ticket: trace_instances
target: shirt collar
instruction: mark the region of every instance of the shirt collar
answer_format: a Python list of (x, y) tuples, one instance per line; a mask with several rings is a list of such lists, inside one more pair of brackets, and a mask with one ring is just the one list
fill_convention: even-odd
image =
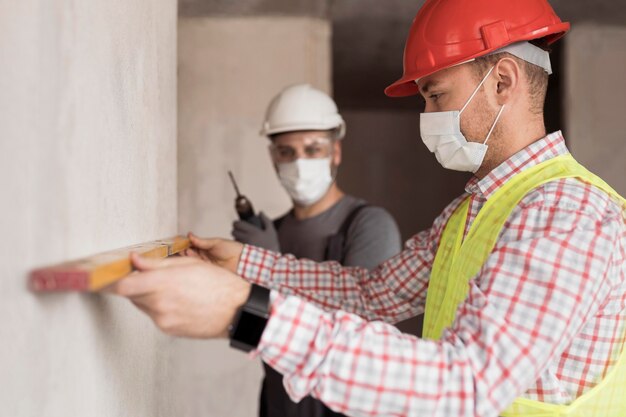
[(561, 155), (569, 153), (563, 136), (561, 131), (557, 131), (533, 143), (524, 149), (515, 154), (494, 169), (482, 179), (474, 177), (467, 183), (465, 189), (469, 194), (482, 195), (486, 200), (513, 176), (540, 163)]

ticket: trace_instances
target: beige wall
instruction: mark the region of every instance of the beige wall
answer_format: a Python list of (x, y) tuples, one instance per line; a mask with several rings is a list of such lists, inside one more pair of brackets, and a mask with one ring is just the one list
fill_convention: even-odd
[(622, 195), (626, 195), (626, 107), (626, 40), (626, 26), (600, 26), (588, 24), (574, 26), (572, 31), (568, 36), (566, 46), (566, 116), (567, 136), (572, 153), (581, 162), (608, 182)]
[[(330, 29), (328, 21), (303, 17), (199, 17), (179, 19), (179, 93), (178, 97), (179, 171), (179, 224), (181, 231), (191, 230), (206, 236), (229, 236), (232, 222), (236, 217), (233, 205), (235, 195), (227, 175), (229, 169), (233, 171), (243, 193), (249, 197), (257, 210), (262, 210), (273, 217), (288, 209), (289, 200), (277, 181), (267, 153), (267, 139), (258, 136), (266, 105), (278, 91), (289, 84), (307, 82), (326, 91), (330, 90)], [(176, 340), (177, 357), (175, 361), (177, 391), (186, 407), (181, 417), (214, 416), (242, 417), (256, 415), (258, 392), (261, 375), (259, 362), (248, 360), (244, 354), (228, 348), (225, 341), (207, 342)]]
[(171, 340), (158, 333), (152, 323), (127, 301), (110, 296), (66, 293), (38, 295), (26, 290), (26, 273), (33, 268), (176, 233), (176, 0), (2, 1), (0, 7), (0, 187), (2, 191), (0, 258), (0, 415), (15, 417), (109, 417), (113, 416), (148, 417), (177, 415), (176, 396), (170, 389)]

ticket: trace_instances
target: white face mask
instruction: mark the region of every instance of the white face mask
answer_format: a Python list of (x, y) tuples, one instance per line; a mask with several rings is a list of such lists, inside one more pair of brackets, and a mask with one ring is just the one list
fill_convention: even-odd
[(501, 108), (486, 138), (484, 143), (468, 142), (460, 130), (460, 116), (474, 97), (495, 67), (492, 67), (483, 79), (460, 111), (454, 111), (422, 113), (420, 119), (420, 132), (423, 141), (430, 151), (434, 153), (440, 164), (445, 168), (458, 171), (465, 171), (475, 173), (481, 166), (488, 148), (486, 143), (493, 131), (504, 109), (504, 104)]
[(330, 187), (333, 181), (333, 177), (331, 173), (331, 158), (322, 158), (318, 159), (297, 159), (292, 162), (277, 164), (278, 170), (278, 176), (283, 186), (291, 197), (293, 201), (300, 205), (307, 206), (315, 203), (323, 197)]

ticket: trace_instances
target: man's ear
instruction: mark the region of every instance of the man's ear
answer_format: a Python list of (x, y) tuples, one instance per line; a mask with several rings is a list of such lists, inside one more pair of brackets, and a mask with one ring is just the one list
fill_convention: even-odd
[(342, 158), (342, 149), (341, 140), (335, 140), (333, 144), (333, 165), (338, 166), (341, 164)]
[(510, 103), (514, 98), (518, 94), (521, 74), (522, 70), (515, 59), (506, 57), (498, 61), (494, 69), (497, 83), (496, 97), (499, 106)]

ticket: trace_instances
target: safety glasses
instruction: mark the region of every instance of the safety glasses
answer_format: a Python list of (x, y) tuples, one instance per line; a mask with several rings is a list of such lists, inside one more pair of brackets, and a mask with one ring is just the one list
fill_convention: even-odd
[(317, 138), (308, 138), (300, 143), (289, 143), (291, 144), (274, 143), (269, 146), (270, 154), (274, 163), (283, 163), (292, 162), (299, 158), (314, 159), (318, 159), (329, 158), (332, 154), (332, 142), (329, 138), (323, 137)]

